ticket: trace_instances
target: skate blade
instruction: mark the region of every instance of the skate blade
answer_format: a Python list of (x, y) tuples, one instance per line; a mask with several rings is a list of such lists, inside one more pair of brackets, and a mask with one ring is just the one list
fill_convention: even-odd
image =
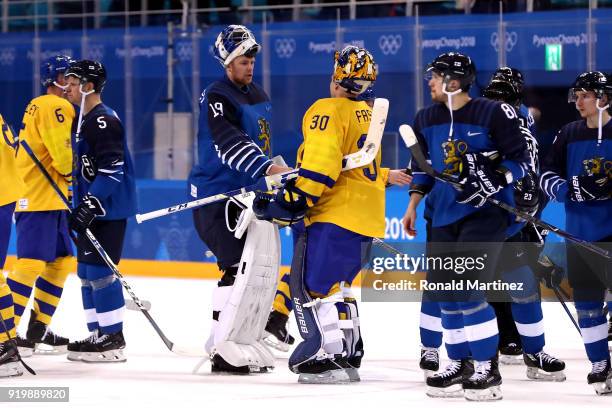
[(466, 400), (473, 401), (485, 401), (500, 400), (503, 398), (500, 386), (493, 386), (482, 390), (468, 389), (464, 390), (464, 395)]
[(67, 359), (71, 361), (81, 361), (81, 353), (79, 352), (68, 351), (67, 354)]
[(598, 396), (599, 395), (606, 395), (612, 393), (612, 373), (607, 379), (605, 382), (595, 383), (591, 384), (595, 390)]
[(459, 384), (454, 384), (445, 388), (432, 387), (428, 385), (425, 393), (428, 397), (435, 398), (456, 398), (463, 397), (463, 387)]
[(424, 378), (425, 381), (430, 377), (434, 375), (437, 371), (429, 370), (423, 370)]
[(270, 373), (274, 370), (274, 366), (262, 366), (264, 367), (253, 365), (249, 365), (249, 372), (252, 374), (266, 374)]
[(20, 363), (16, 362), (11, 362), (13, 363), (8, 363), (1, 366), (0, 367), (0, 378), (13, 377), (17, 377), (23, 375), (23, 371), (21, 368)]
[(271, 335), (268, 336), (264, 338), (263, 337), (263, 342), (268, 346), (279, 351), (284, 352), (288, 352), (291, 346), (286, 343), (281, 342), (277, 340), (275, 336)]
[(351, 382), (349, 376), (344, 369), (338, 369), (336, 370), (330, 370), (325, 372), (313, 374), (314, 373), (300, 373), (298, 380), (298, 383), (307, 384), (347, 384)]
[(113, 350), (102, 352), (81, 352), (81, 361), (88, 363), (113, 363), (124, 362), (128, 359), (123, 355), (123, 350), (119, 349), (120, 350)]
[(426, 395), (433, 398), (456, 398), (463, 397), (463, 389), (461, 384), (455, 384), (445, 388), (441, 388), (437, 387), (427, 386)]
[(34, 350), (34, 354), (41, 355), (61, 355), (67, 353), (67, 345), (61, 346), (54, 346), (42, 343), (37, 343)]
[(538, 368), (534, 367), (527, 367), (526, 375), (530, 379), (538, 381), (543, 381), (562, 382), (566, 380), (565, 374), (563, 370), (555, 372), (547, 372)]
[(345, 371), (347, 374), (349, 378), (350, 382), (360, 382), (361, 380), (359, 373), (357, 368), (353, 367), (349, 368), (346, 368)]
[(18, 347), (18, 349), (19, 353), (22, 358), (27, 358), (32, 357), (33, 353), (33, 349), (32, 348), (22, 347)]
[(499, 362), (504, 365), (520, 365), (524, 364), (524, 362), (522, 354), (514, 356), (515, 355), (510, 355), (500, 354), (499, 357)]

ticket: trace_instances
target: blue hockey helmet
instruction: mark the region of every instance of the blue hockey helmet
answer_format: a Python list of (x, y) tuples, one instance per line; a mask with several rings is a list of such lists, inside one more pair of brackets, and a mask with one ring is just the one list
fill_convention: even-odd
[(74, 61), (70, 56), (64, 55), (57, 55), (52, 57), (51, 57), (41, 63), (40, 70), (40, 79), (41, 83), (44, 87), (48, 87), (53, 85), (57, 80), (58, 75), (64, 73)]
[(457, 52), (447, 52), (436, 57), (425, 69), (425, 76), (426, 80), (429, 80), (430, 76), (434, 72), (443, 77), (445, 83), (451, 80), (458, 80), (462, 91), (467, 92), (474, 81), (476, 77), (476, 68), (472, 59), (467, 55)]
[(363, 48), (349, 45), (340, 51), (336, 51), (334, 59), (335, 59), (333, 77), (333, 81), (352, 94), (359, 95), (366, 91), (376, 81), (378, 68), (371, 53)]
[(257, 42), (252, 32), (246, 27), (242, 25), (229, 25), (218, 35), (214, 45), (214, 57), (226, 68), (236, 57), (244, 55), (248, 57), (253, 57), (260, 51), (261, 47)]
[(524, 82), (522, 73), (518, 69), (507, 67), (502, 67), (496, 70), (487, 86), (482, 92), (483, 96), (491, 99), (503, 101), (517, 107), (522, 103)]

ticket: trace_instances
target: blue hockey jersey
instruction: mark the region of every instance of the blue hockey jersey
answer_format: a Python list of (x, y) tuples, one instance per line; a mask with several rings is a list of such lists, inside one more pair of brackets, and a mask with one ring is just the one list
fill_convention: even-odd
[(200, 198), (240, 188), (254, 183), (259, 178), (265, 175), (266, 170), (272, 163), (269, 157), (271, 152), (270, 137), (271, 104), (268, 97), (262, 88), (254, 83), (239, 88), (226, 77), (205, 88), (200, 99), (200, 111), (198, 141), (198, 162), (192, 169), (189, 177), (190, 195), (194, 198)]
[[(438, 103), (419, 111), (414, 122), (414, 130), (422, 150), (431, 162), (432, 167), (438, 171), (453, 176), (459, 176), (462, 156), (467, 153), (486, 153), (497, 152), (501, 157), (500, 165), (511, 171), (514, 181), (524, 177), (528, 164), (526, 141), (521, 132), (517, 112), (509, 105), (483, 98), (471, 99), (463, 108), (453, 111), (453, 136), (449, 137), (451, 122), (451, 117), (445, 104)], [(451, 224), (478, 210), (472, 206), (455, 202), (458, 193), (451, 185), (433, 179), (415, 166), (413, 185), (433, 186), (430, 194), (436, 199), (431, 203), (432, 213), (432, 226), (439, 227)], [(508, 203), (513, 204), (512, 189), (509, 185), (497, 194), (496, 198)]]
[(548, 154), (543, 163), (540, 184), (545, 193), (553, 200), (565, 203), (566, 219), (566, 230), (582, 239), (590, 241), (596, 241), (612, 235), (612, 199), (592, 201), (577, 202), (569, 200), (567, 180), (573, 176), (607, 174), (608, 178), (612, 178), (612, 119), (603, 127), (601, 140), (598, 136), (598, 129), (587, 127), (586, 120), (579, 120), (565, 125), (558, 133)]
[(73, 136), (72, 141), (74, 158), (73, 187), (75, 204), (79, 203), (88, 192), (99, 199), (106, 214), (96, 219), (109, 220), (115, 220), (128, 218), (137, 212), (137, 202), (133, 164), (128, 149), (123, 126), (115, 111), (101, 103), (96, 106), (84, 116), (80, 134), (77, 140), (76, 135), (77, 122), (73, 122)]

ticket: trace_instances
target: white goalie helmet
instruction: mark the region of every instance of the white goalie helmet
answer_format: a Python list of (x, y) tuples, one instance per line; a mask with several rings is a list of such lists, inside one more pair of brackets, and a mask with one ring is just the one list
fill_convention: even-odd
[(215, 58), (226, 68), (236, 57), (244, 55), (251, 57), (258, 53), (262, 47), (257, 42), (252, 32), (246, 27), (242, 25), (229, 25), (218, 35), (215, 42), (214, 53)]

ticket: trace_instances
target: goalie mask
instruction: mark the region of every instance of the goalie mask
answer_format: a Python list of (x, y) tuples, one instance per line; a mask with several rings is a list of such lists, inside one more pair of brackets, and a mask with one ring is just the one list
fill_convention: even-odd
[(224, 68), (228, 66), (235, 58), (244, 55), (248, 57), (254, 57), (260, 51), (261, 47), (257, 42), (252, 32), (246, 27), (242, 25), (229, 25), (218, 35), (214, 45), (214, 57), (221, 63)]
[(336, 51), (335, 56), (334, 71), (332, 79), (334, 83), (338, 84), (348, 92), (354, 95), (359, 95), (366, 91), (376, 80), (378, 68), (370, 52), (363, 48), (352, 46), (347, 46), (341, 51)]

